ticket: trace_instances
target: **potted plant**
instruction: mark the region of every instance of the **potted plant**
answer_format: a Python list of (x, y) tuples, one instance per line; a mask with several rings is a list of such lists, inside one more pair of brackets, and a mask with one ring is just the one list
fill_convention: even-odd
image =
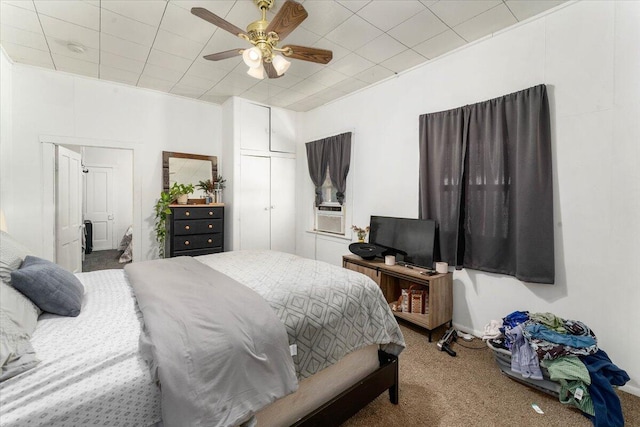
[(168, 192), (162, 191), (158, 200), (154, 208), (155, 210), (155, 226), (156, 240), (159, 245), (159, 254), (163, 259), (165, 255), (165, 246), (167, 229), (166, 228), (166, 222), (167, 216), (171, 214), (170, 205), (176, 201), (183, 194), (187, 196), (194, 191), (193, 185), (190, 184), (186, 185), (174, 183)]
[(196, 183), (196, 188), (203, 191), (207, 194), (209, 195), (213, 195), (215, 188), (215, 182), (210, 179), (205, 180), (207, 181), (199, 181), (197, 185)]
[(194, 188), (193, 184), (182, 184), (174, 183), (170, 190), (172, 192), (176, 195), (177, 203), (180, 204), (187, 204), (188, 200), (188, 195), (194, 193)]
[(225, 187), (225, 183), (226, 181), (221, 175), (217, 175), (217, 176), (214, 181), (214, 185), (215, 201), (218, 203), (222, 203), (222, 191)]
[(366, 228), (361, 228), (354, 225), (352, 225), (351, 229), (357, 233), (358, 241), (361, 243), (363, 243), (365, 239), (368, 232), (369, 232), (370, 228), (369, 226), (364, 227)]

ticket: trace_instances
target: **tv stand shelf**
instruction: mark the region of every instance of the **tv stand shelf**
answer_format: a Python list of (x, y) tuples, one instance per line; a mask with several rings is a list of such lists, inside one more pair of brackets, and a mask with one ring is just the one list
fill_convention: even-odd
[(355, 255), (343, 255), (343, 267), (362, 273), (373, 279), (380, 287), (388, 303), (397, 302), (403, 288), (407, 288), (414, 284), (420, 285), (428, 289), (428, 304), (425, 309), (425, 314), (412, 313), (393, 311), (396, 317), (425, 328), (429, 333), (429, 341), (431, 341), (432, 331), (440, 326), (452, 321), (453, 302), (452, 287), (452, 273), (428, 275), (420, 274), (425, 270), (418, 268), (410, 268), (399, 265), (388, 266), (381, 259), (365, 260)]

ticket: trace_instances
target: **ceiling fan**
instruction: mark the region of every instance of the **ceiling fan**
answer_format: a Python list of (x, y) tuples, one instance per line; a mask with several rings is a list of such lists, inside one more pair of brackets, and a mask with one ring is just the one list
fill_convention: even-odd
[(290, 62), (285, 57), (323, 64), (330, 62), (333, 55), (331, 51), (327, 50), (295, 45), (286, 45), (281, 48), (277, 45), (305, 20), (308, 14), (302, 5), (292, 0), (287, 0), (270, 23), (266, 18), (267, 11), (273, 7), (275, 0), (253, 0), (262, 13), (261, 19), (248, 24), (246, 32), (204, 8), (198, 7), (191, 8), (191, 13), (251, 43), (253, 47), (245, 49), (239, 48), (207, 55), (203, 57), (208, 60), (217, 61), (233, 57), (242, 53), (244, 62), (249, 67), (248, 74), (255, 78), (264, 79), (264, 70), (269, 78), (277, 78), (282, 76), (290, 66)]

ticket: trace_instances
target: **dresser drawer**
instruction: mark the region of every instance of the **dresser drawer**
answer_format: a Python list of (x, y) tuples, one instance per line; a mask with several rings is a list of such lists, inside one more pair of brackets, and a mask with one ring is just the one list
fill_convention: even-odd
[(209, 234), (189, 235), (175, 236), (172, 243), (174, 251), (192, 250), (199, 249), (222, 247), (222, 233), (211, 233)]
[(173, 212), (174, 220), (195, 219), (203, 219), (207, 218), (214, 219), (223, 219), (223, 207), (174, 207)]
[(223, 219), (191, 219), (189, 220), (175, 220), (173, 224), (174, 228), (174, 235), (178, 236), (179, 235), (206, 234), (221, 232), (223, 229)]

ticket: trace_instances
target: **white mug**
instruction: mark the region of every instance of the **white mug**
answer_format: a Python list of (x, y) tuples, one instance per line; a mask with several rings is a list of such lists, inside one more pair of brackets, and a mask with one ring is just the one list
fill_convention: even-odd
[(436, 262), (436, 272), (439, 273), (443, 274), (448, 272), (448, 264), (445, 262)]
[(385, 258), (385, 264), (390, 266), (395, 265), (396, 261), (396, 259), (394, 255), (386, 255)]

